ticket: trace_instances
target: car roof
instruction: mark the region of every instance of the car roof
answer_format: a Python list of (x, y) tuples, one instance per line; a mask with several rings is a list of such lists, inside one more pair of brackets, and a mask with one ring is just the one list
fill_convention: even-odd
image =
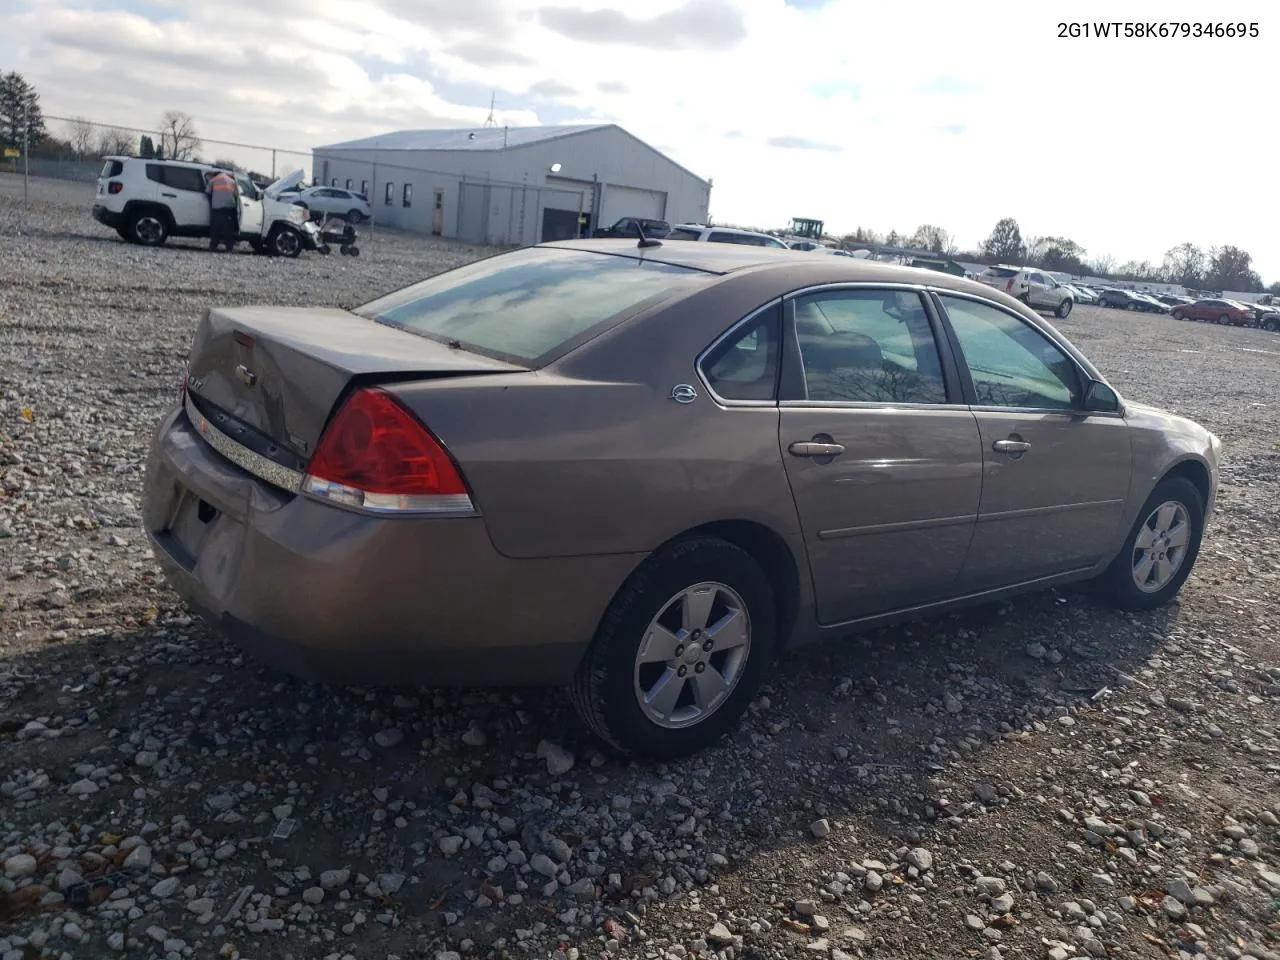
[(583, 239), (542, 243), (540, 247), (583, 251), (657, 262), (724, 275), (746, 272), (788, 272), (788, 289), (799, 289), (806, 286), (834, 283), (920, 284), (971, 293), (989, 299), (994, 297), (1011, 304), (1018, 302), (979, 282), (924, 268), (916, 268), (858, 258), (833, 256), (819, 252), (729, 244), (675, 242), (640, 248), (635, 240), (609, 239)]

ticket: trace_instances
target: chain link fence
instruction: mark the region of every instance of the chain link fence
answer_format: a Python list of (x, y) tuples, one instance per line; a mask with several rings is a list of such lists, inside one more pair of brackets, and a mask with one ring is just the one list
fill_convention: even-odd
[[(267, 183), (300, 167), (310, 179), (311, 153), (202, 137), (182, 125), (164, 129), (99, 123), (82, 118), (46, 116), (44, 120), (45, 136), (29, 144), (26, 168), (31, 176), (91, 183), (98, 177), (103, 157), (112, 155), (139, 156), (202, 162), (246, 172), (255, 180)], [(17, 174), (24, 173), (24, 160), (19, 151), (9, 150), (0, 161), (0, 169)]]

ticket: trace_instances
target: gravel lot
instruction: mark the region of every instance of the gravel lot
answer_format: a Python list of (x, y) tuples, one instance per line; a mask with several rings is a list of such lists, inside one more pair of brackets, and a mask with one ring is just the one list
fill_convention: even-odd
[(467, 248), (382, 232), (357, 259), (308, 255), (297, 261), (208, 254), (195, 243), (150, 250), (128, 246), (89, 219), (86, 188), (34, 181), (31, 213), (21, 211), (21, 182), (0, 175), (0, 941), (0, 960), (43, 957), (445, 958), (480, 956), (671, 958), (864, 957), (1280, 957), (1280, 484), (1280, 336), (1082, 307), (1060, 325), (1128, 394), (1198, 418), (1227, 444), (1220, 507), (1180, 603), (1152, 615), (1119, 616), (1073, 590), (809, 650), (782, 664), (732, 740), (677, 766), (644, 768), (605, 757), (576, 725), (560, 692), (339, 691), (268, 673), (204, 630), (161, 583), (140, 529), (138, 493), (150, 428), (173, 397), (190, 333), (209, 303), (351, 304), (477, 255)]

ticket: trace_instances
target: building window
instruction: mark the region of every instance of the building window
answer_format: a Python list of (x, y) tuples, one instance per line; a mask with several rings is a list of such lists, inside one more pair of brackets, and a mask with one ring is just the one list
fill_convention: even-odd
[(349, 192), (353, 186), (353, 181), (351, 178), (347, 178), (345, 182), (345, 187)]
[(412, 184), (407, 183), (403, 185), (402, 200), (402, 207), (409, 208), (412, 204)]
[(385, 185), (384, 200), (384, 205), (393, 205), (394, 191), (394, 186), (392, 182), (387, 182)]
[(360, 195), (367, 200), (369, 196), (369, 180), (362, 180), (361, 182)]
[(330, 182), (330, 187), (336, 188), (338, 184), (338, 177), (333, 177)]

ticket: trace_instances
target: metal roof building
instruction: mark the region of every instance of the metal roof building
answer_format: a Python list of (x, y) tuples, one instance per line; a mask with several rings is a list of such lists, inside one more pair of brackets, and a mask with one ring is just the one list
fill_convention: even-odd
[(707, 219), (711, 185), (615, 124), (400, 131), (313, 148), (313, 169), (317, 183), (364, 192), (372, 204), (376, 223), (478, 244), (518, 245), (578, 237), (625, 216), (697, 222)]

